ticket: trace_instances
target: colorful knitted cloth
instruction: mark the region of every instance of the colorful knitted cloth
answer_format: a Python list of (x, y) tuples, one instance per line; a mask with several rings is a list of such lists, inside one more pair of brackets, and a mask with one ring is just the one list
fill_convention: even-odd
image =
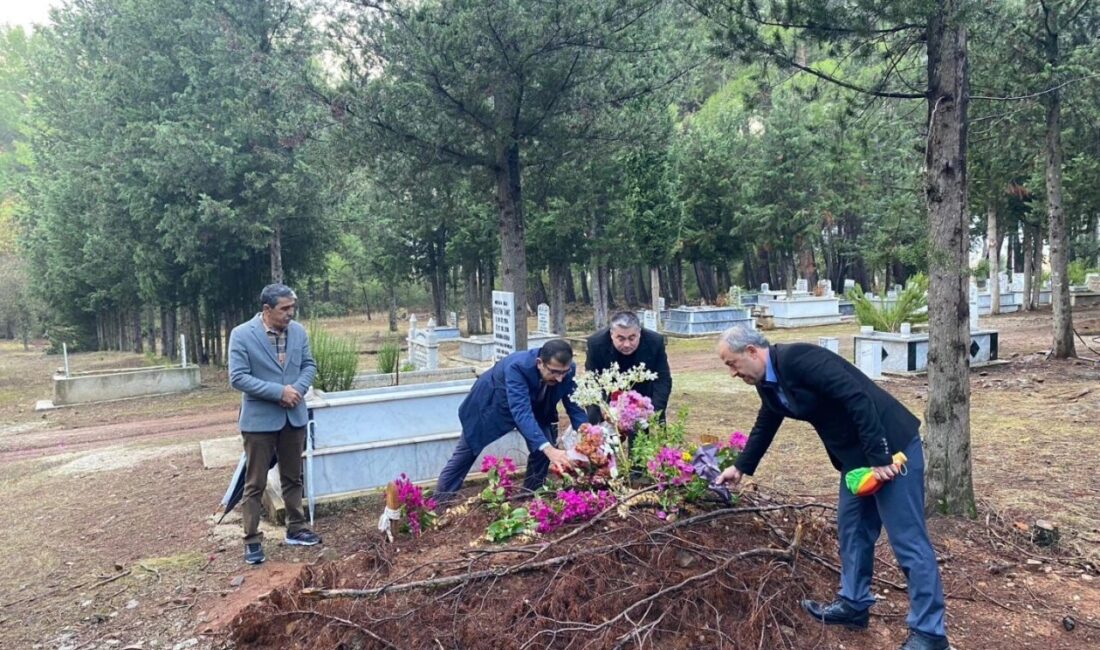
[[(871, 495), (878, 491), (884, 483), (876, 478), (871, 468), (864, 467), (851, 470), (845, 476), (845, 483), (852, 494), (862, 497)], [(893, 455), (893, 465), (897, 470), (902, 471), (907, 460), (903, 452), (898, 452)]]

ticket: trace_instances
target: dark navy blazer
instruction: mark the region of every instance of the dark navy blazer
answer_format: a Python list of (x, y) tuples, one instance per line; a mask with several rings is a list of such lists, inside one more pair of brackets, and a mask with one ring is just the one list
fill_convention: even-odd
[(467, 444), (474, 450), (479, 451), (515, 428), (525, 437), (529, 451), (536, 451), (548, 441), (544, 429), (557, 421), (557, 403), (563, 402), (574, 429), (587, 422), (585, 411), (571, 401), (570, 396), (575, 389), (576, 364), (571, 364), (569, 371), (558, 384), (547, 387), (547, 393), (537, 409), (533, 408), (541, 387), (541, 377), (537, 367), (538, 349), (514, 352), (498, 362), (478, 379), (458, 410)]
[(889, 465), (895, 452), (904, 450), (913, 439), (919, 436), (920, 421), (891, 395), (842, 357), (820, 346), (803, 343), (771, 345), (769, 351), (778, 384), (790, 404), (784, 406), (776, 389), (763, 384), (756, 387), (761, 399), (761, 407), (745, 448), (735, 464), (741, 472), (752, 475), (784, 419), (788, 417), (810, 423), (818, 433), (835, 468), (844, 472), (860, 467)]

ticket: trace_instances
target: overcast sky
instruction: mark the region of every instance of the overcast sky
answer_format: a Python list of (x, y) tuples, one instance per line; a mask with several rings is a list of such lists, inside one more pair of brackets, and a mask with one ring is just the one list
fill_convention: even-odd
[(48, 11), (51, 6), (56, 6), (60, 4), (60, 0), (0, 0), (0, 24), (22, 25), (27, 28), (33, 23), (45, 23), (48, 19)]

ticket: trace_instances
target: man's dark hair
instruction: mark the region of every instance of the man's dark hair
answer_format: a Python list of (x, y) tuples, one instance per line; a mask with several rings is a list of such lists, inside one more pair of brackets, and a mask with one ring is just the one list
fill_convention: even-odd
[(261, 305), (266, 305), (274, 308), (278, 305), (279, 299), (288, 298), (296, 299), (296, 294), (291, 288), (284, 284), (280, 283), (273, 283), (264, 287), (261, 293)]
[(642, 326), (636, 313), (632, 311), (620, 311), (612, 316), (609, 322), (611, 327), (620, 327), (629, 329), (638, 328), (640, 329)]
[(566, 341), (562, 339), (551, 339), (543, 344), (539, 351), (538, 355), (539, 359), (546, 363), (553, 360), (563, 365), (567, 365), (571, 363), (573, 358), (573, 350), (570, 344)]

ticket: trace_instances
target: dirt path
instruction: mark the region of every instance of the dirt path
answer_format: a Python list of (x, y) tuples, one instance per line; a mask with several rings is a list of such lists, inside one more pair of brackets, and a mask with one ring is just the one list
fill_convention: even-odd
[(236, 432), (236, 410), (222, 410), (191, 415), (106, 424), (70, 429), (52, 429), (25, 431), (6, 435), (0, 434), (0, 464), (84, 451), (116, 445), (162, 441), (182, 442), (232, 435)]

